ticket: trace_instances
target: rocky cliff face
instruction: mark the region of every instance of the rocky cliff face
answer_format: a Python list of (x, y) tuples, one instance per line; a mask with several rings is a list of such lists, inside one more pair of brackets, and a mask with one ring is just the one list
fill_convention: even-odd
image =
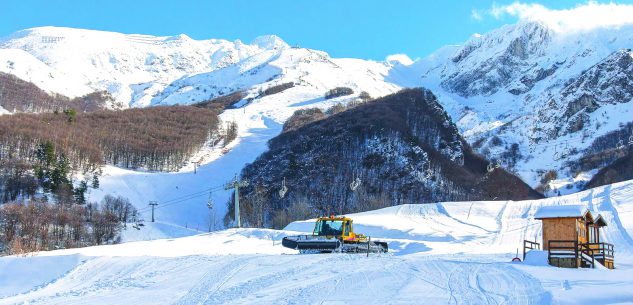
[[(488, 35), (474, 37), (464, 45), (450, 60), (454, 65), (455, 69), (445, 69), (442, 73), (441, 87), (448, 91), (456, 93), (464, 97), (469, 97), (479, 95), (491, 95), (511, 85), (517, 77), (524, 75), (533, 67), (530, 59), (543, 55), (543, 50), (551, 40), (551, 31), (546, 27), (537, 23), (532, 23), (522, 26), (507, 26)], [(537, 72), (536, 79), (538, 75), (548, 72)], [(526, 79), (527, 83), (531, 82)]]
[[(594, 168), (579, 172), (572, 166), (588, 156), (596, 153), (596, 140), (618, 130), (631, 121), (633, 106), (632, 54), (630, 48), (633, 43), (633, 26), (564, 33), (555, 31), (540, 23), (529, 22), (505, 26), (486, 34), (474, 36), (461, 47), (445, 48), (409, 67), (409, 72), (416, 71), (422, 85), (433, 90), (468, 141), (474, 145), (478, 152), (491, 159), (500, 159), (505, 166), (516, 171), (523, 179), (533, 186), (537, 186), (549, 169), (555, 169), (561, 179), (556, 183), (565, 187), (563, 193), (581, 189)], [(514, 146), (521, 157), (514, 161), (506, 157)], [(602, 147), (608, 151), (616, 147)]]

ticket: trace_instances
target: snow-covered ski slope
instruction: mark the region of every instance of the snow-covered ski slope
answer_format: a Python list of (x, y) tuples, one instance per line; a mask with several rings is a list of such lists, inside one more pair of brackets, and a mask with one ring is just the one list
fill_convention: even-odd
[[(90, 200), (99, 202), (107, 193), (125, 196), (141, 211), (146, 221), (150, 219), (149, 201), (158, 201), (157, 220), (166, 226), (154, 226), (155, 234), (127, 236), (143, 239), (180, 236), (187, 228), (202, 229), (210, 226), (221, 227), (230, 193), (221, 187), (241, 171), (245, 164), (253, 161), (267, 149), (266, 142), (279, 134), (283, 124), (296, 110), (312, 107), (327, 108), (337, 103), (346, 103), (358, 99), (363, 91), (374, 97), (384, 96), (402, 88), (389, 81), (391, 66), (402, 65), (397, 58), (384, 63), (355, 59), (335, 59), (320, 51), (291, 47), (276, 36), (262, 36), (249, 43), (216, 39), (195, 41), (186, 36), (161, 37), (56, 27), (41, 27), (21, 31), (0, 39), (0, 70), (33, 82), (46, 91), (75, 96), (94, 90), (107, 90), (116, 99), (111, 108), (141, 107), (157, 105), (191, 104), (239, 91), (244, 93), (244, 99), (237, 104), (238, 109), (227, 110), (220, 116), (223, 122), (237, 122), (239, 137), (227, 147), (206, 147), (192, 158), (178, 173), (153, 173), (129, 170), (108, 166), (104, 167), (99, 190), (90, 190)], [(323, 98), (326, 91), (341, 86), (352, 88), (354, 95), (327, 100)], [(271, 95), (260, 95), (265, 89), (293, 82), (294, 87)], [(210, 197), (215, 205), (211, 217), (207, 206)], [(201, 165), (194, 174), (194, 161)], [(82, 80), (77, 82), (70, 79), (69, 75)], [(173, 225), (182, 226), (183, 230), (174, 229)], [(10, 111), (0, 108), (0, 114)]]
[[(423, 86), (432, 89), (471, 144), (482, 138), (491, 139), (497, 135), (505, 144), (496, 146), (487, 142), (479, 151), (492, 160), (507, 152), (507, 148), (516, 142), (522, 157), (514, 168), (521, 178), (533, 187), (539, 185), (543, 172), (557, 168), (559, 180), (551, 182), (551, 195), (576, 191), (595, 174), (596, 170), (581, 173), (571, 172), (565, 162), (578, 159), (595, 138), (617, 129), (628, 121), (631, 101), (605, 105), (591, 114), (582, 137), (568, 132), (552, 138), (543, 134), (568, 119), (556, 119), (584, 90), (565, 90), (567, 81), (587, 77), (604, 70), (601, 82), (607, 83), (630, 70), (617, 69), (618, 58), (628, 64), (631, 52), (626, 50), (633, 40), (633, 26), (560, 34), (540, 23), (522, 22), (497, 29), (483, 35), (475, 35), (461, 46), (446, 46), (429, 56), (414, 62), (405, 56), (390, 56), (384, 61), (333, 58), (323, 51), (292, 47), (276, 36), (262, 36), (249, 43), (217, 39), (195, 40), (183, 35), (163, 37), (56, 27), (43, 27), (24, 30), (0, 39), (0, 70), (32, 82), (44, 90), (74, 97), (96, 90), (107, 90), (116, 99), (111, 108), (141, 107), (157, 105), (191, 104), (238, 91), (245, 92), (245, 99), (221, 115), (223, 121), (237, 121), (240, 136), (228, 149), (207, 146), (177, 173), (149, 173), (105, 167), (100, 190), (91, 191), (90, 200), (100, 201), (105, 193), (116, 193), (127, 197), (149, 217), (148, 201), (159, 201), (158, 220), (167, 224), (199, 229), (208, 226), (207, 199), (214, 198), (216, 224), (221, 223), (229, 193), (219, 188), (212, 194), (203, 195), (204, 191), (224, 184), (267, 149), (266, 142), (280, 133), (282, 124), (296, 110), (309, 107), (327, 108), (335, 103), (357, 100), (362, 90), (374, 97), (384, 96), (405, 87)], [(322, 99), (327, 90), (340, 86), (354, 89), (354, 95), (330, 100)], [(270, 96), (260, 96), (264, 90), (292, 82), (294, 87)], [(589, 90), (601, 100), (610, 101), (609, 90)], [(193, 161), (203, 164), (197, 174), (193, 175)], [(551, 97), (555, 97), (557, 103), (546, 102)], [(0, 108), (0, 114), (12, 111)], [(194, 193), (200, 196), (185, 197)]]
[[(633, 302), (633, 180), (563, 197), (519, 202), (463, 202), (397, 206), (374, 211), (350, 215), (355, 221), (355, 230), (369, 234), (375, 239), (388, 240), (391, 250), (389, 254), (367, 256), (347, 254), (300, 255), (279, 245), (283, 236), (312, 230), (312, 221), (303, 221), (290, 224), (284, 231), (261, 229), (232, 229), (182, 238), (135, 242), (116, 245), (42, 252), (32, 256), (0, 258), (0, 304), (621, 304)], [(593, 212), (602, 214), (608, 223), (603, 232), (603, 239), (616, 245), (616, 270), (596, 269), (562, 269), (545, 265), (542, 256), (536, 255), (526, 263), (509, 263), (524, 238), (537, 239), (540, 226), (532, 218), (539, 206), (560, 204), (584, 204)]]
[[(144, 208), (143, 213), (145, 220), (149, 220), (150, 210), (146, 208), (150, 200), (157, 200), (159, 204), (156, 214), (158, 221), (190, 228), (206, 228), (209, 224), (207, 202), (210, 196), (214, 202), (215, 223), (219, 226), (226, 212), (226, 204), (231, 193), (221, 187), (239, 173), (246, 164), (252, 162), (267, 149), (267, 142), (281, 132), (283, 124), (296, 110), (315, 107), (325, 109), (337, 104), (358, 100), (360, 93), (364, 91), (375, 97), (387, 95), (402, 88), (382, 80), (389, 73), (385, 64), (351, 59), (331, 59), (321, 52), (305, 49), (291, 48), (281, 50), (267, 51), (224, 69), (180, 79), (174, 88), (192, 88), (201, 82), (201, 78), (208, 79), (202, 83), (215, 84), (216, 88), (244, 89), (247, 96), (255, 99), (248, 102), (246, 98), (238, 103), (239, 108), (226, 110), (221, 115), (222, 121), (238, 123), (238, 139), (225, 148), (208, 146), (190, 161), (199, 161), (201, 165), (194, 174), (193, 163), (187, 165), (178, 172), (170, 173), (151, 173), (128, 170), (107, 166), (100, 180), (100, 190), (91, 190), (90, 199), (98, 201), (107, 193), (122, 195), (128, 198), (139, 208)], [(167, 104), (190, 100), (204, 100), (204, 91), (210, 92), (212, 87), (199, 89), (167, 91), (161, 101)], [(339, 86), (345, 86), (353, 89), (353, 95), (326, 100), (323, 96), (326, 91)], [(276, 94), (258, 97), (260, 89), (264, 90), (273, 86), (293, 82), (295, 86)], [(355, 69), (362, 69), (373, 72), (359, 77)], [(252, 74), (243, 71), (257, 71)], [(212, 193), (204, 190), (214, 189)], [(272, 77), (273, 81), (264, 81)]]

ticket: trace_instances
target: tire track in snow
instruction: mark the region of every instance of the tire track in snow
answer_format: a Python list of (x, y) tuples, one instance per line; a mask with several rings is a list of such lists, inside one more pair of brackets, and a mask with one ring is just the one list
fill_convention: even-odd
[(543, 304), (543, 302), (551, 298), (549, 294), (543, 288), (538, 280), (523, 272), (513, 268), (504, 263), (485, 263), (463, 262), (454, 262), (455, 266), (452, 270), (447, 279), (450, 294), (448, 304)]
[[(179, 304), (224, 304), (247, 303), (259, 303), (250, 299), (252, 297), (257, 297), (262, 294), (272, 298), (270, 290), (272, 285), (282, 283), (291, 274), (301, 274), (303, 271), (313, 269), (315, 262), (310, 259), (310, 263), (305, 264), (301, 264), (301, 259), (299, 254), (279, 257), (267, 256), (252, 257), (245, 261), (240, 261), (237, 267), (233, 266), (229, 266), (230, 272), (213, 291), (209, 293), (195, 294), (198, 289), (193, 290), (194, 294), (189, 297), (185, 297)], [(289, 295), (293, 288), (291, 287), (283, 287), (282, 289), (275, 291), (276, 294)], [(262, 303), (280, 304), (279, 300), (274, 302), (267, 300)], [(268, 273), (260, 267), (263, 266), (271, 267)], [(212, 283), (215, 276), (211, 276), (205, 283)], [(241, 273), (248, 276), (244, 278), (237, 278), (238, 273)], [(316, 263), (328, 257), (323, 256), (318, 258)], [(226, 285), (230, 281), (234, 281), (233, 285)], [(270, 260), (274, 260), (274, 264), (270, 264)], [(242, 257), (238, 260), (243, 260), (246, 258)], [(252, 266), (254, 270), (246, 270), (251, 268)], [(204, 283), (200, 288), (204, 289)], [(257, 271), (257, 275), (252, 274)]]
[(248, 262), (243, 258), (238, 258), (233, 258), (233, 260), (218, 270), (217, 269), (213, 269), (205, 273), (198, 281), (199, 283), (192, 288), (182, 297), (175, 304), (189, 305), (192, 304), (203, 304), (216, 293), (230, 280), (241, 270), (243, 269)]
[[(48, 304), (86, 304), (85, 298), (99, 295), (121, 289), (144, 289), (153, 284), (153, 278), (162, 274), (169, 273), (169, 270), (156, 270), (157, 262), (140, 258), (126, 258), (121, 260), (104, 257), (89, 260), (52, 284), (32, 293), (20, 295), (0, 301), (0, 304)], [(96, 274), (95, 270), (103, 270)]]

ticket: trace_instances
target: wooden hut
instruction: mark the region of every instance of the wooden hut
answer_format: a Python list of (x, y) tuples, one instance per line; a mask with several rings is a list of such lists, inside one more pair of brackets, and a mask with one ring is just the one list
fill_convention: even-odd
[(542, 221), (542, 239), (543, 250), (548, 251), (548, 259), (550, 264), (555, 266), (575, 268), (582, 267), (595, 267), (597, 262), (610, 269), (614, 268), (613, 245), (601, 241), (600, 228), (607, 225), (604, 219), (601, 215), (594, 216), (585, 206), (577, 205), (560, 205), (558, 206), (544, 206), (537, 211), (534, 218)]

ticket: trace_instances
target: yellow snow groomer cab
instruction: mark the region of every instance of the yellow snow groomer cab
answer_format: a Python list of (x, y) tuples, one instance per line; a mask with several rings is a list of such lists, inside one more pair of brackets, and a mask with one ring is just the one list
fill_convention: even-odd
[(332, 215), (330, 216), (317, 218), (312, 235), (287, 236), (282, 240), (282, 244), (286, 247), (298, 250), (302, 253), (311, 252), (323, 253), (332, 252), (364, 253), (371, 252), (375, 253), (388, 251), (387, 242), (373, 241), (365, 235), (355, 233), (353, 229), (353, 219), (343, 216), (336, 216)]

